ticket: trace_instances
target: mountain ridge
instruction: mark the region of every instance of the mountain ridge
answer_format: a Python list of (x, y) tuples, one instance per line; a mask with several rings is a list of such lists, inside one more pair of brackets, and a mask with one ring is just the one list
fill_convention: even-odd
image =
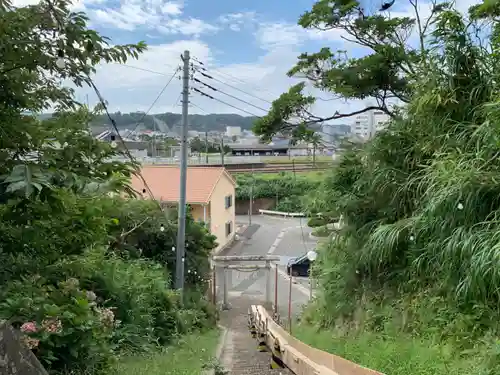
[[(243, 130), (251, 130), (254, 122), (259, 117), (243, 116), (232, 113), (222, 113), (220, 114), (215, 113), (206, 115), (196, 114), (188, 114), (189, 129), (200, 131), (225, 131), (227, 126), (239, 126)], [(116, 112), (111, 114), (118, 128), (125, 128), (132, 129), (136, 128), (146, 130), (152, 130), (157, 129), (158, 122), (164, 122), (170, 129), (181, 125), (182, 114), (169, 112), (154, 114), (147, 114), (145, 117), (143, 112), (130, 112), (128, 113)], [(94, 128), (104, 127), (109, 127), (111, 124), (107, 116), (103, 114), (95, 117), (90, 124)], [(49, 118), (53, 114), (42, 114), (38, 116), (41, 120)]]

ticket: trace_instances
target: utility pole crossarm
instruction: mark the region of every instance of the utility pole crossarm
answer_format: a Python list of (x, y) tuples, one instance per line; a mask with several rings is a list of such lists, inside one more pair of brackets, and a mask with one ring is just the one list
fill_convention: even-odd
[(187, 171), (187, 145), (188, 123), (189, 89), (189, 78), (190, 68), (189, 64), (190, 56), (189, 51), (185, 51), (182, 57), (183, 63), (183, 71), (182, 80), (183, 84), (182, 99), (182, 121), (180, 175), (180, 188), (178, 212), (178, 230), (177, 237), (176, 260), (176, 288), (182, 293), (184, 286), (185, 249), (186, 210), (186, 193)]

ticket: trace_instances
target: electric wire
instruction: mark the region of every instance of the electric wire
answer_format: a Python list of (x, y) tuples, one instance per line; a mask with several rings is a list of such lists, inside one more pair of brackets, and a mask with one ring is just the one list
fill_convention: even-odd
[[(170, 74), (163, 72), (153, 70), (145, 68), (139, 67), (133, 65), (118, 63), (113, 63), (116, 65), (129, 68), (138, 70), (155, 74), (166, 76), (170, 76)], [(175, 70), (174, 75), (178, 70), (178, 66)]]
[[(208, 69), (206, 68), (204, 63), (195, 57), (191, 58), (199, 64), (203, 66), (204, 67), (198, 67), (208, 72), (209, 70), (211, 73), (215, 72), (215, 73), (225, 77), (227, 79), (231, 79), (236, 82), (239, 83), (244, 84), (250, 87), (252, 87), (258, 91), (265, 91), (273, 95), (273, 96), (277, 96), (278, 95), (274, 93), (268, 89), (251, 84), (250, 83), (239, 78), (226, 72), (221, 71), (220, 69), (212, 66)], [(270, 103), (268, 100), (261, 98), (259, 99)]]
[[(124, 149), (125, 153), (130, 160), (134, 165), (138, 164), (128, 148), (122, 137), (119, 132), (117, 127), (116, 122), (109, 112), (107, 104), (96, 85), (92, 79), (89, 74), (86, 74), (87, 82), (95, 92), (101, 105), (103, 109), (118, 137)], [(166, 213), (161, 204), (154, 196), (150, 187), (142, 174), (140, 170), (136, 170), (136, 174), (142, 181), (151, 199), (155, 202), (162, 213), (164, 214), (168, 223), (169, 219)], [(63, 28), (63, 24), (56, 14), (55, 10), (49, 0), (48, 2), (49, 6), (53, 11), (55, 18), (61, 29)], [(173, 78), (177, 72), (176, 70), (164, 88), (166, 88)], [(185, 255), (186, 259), (189, 254), (186, 250)], [(163, 89), (159, 96), (161, 96)], [(158, 97), (155, 102), (160, 98)]]
[[(265, 112), (270, 111), (255, 105), (247, 101), (230, 94), (218, 88), (216, 88), (200, 80), (195, 77), (191, 78), (196, 82), (214, 91), (219, 92), (243, 103)], [(200, 90), (193, 88), (194, 91), (196, 91), (202, 95), (210, 98), (232, 107), (234, 109), (238, 110), (255, 117), (262, 118), (262, 116), (257, 115), (248, 111), (225, 102), (219, 99), (200, 91)], [(243, 90), (241, 90), (219, 80), (216, 80), (230, 87), (254, 97), (258, 99), (266, 101)], [(332, 142), (328, 142), (323, 140), (322, 145), (325, 146), (329, 145), (332, 146), (336, 146), (336, 144)], [(314, 132), (328, 136), (332, 135), (327, 133), (320, 130), (314, 130)], [(199, 73), (208, 78), (213, 79), (213, 77), (198, 71)], [(285, 124), (295, 126), (299, 124), (285, 123)], [(205, 70), (205, 68), (199, 67)]]
[(212, 91), (219, 92), (225, 95), (241, 102), (248, 105), (267, 113), (269, 112), (269, 109), (265, 109), (261, 107), (255, 105), (249, 102), (235, 96), (215, 87), (208, 84), (200, 80), (195, 77), (193, 77), (193, 81), (194, 81), (212, 90)]
[[(205, 64), (195, 57), (193, 58), (196, 62), (203, 66), (193, 66), (193, 69), (201, 74), (207, 78), (212, 79), (220, 83), (243, 93), (247, 95), (265, 102), (270, 104), (274, 104), (272, 102), (261, 97), (255, 95), (246, 91), (233, 86), (214, 77), (208, 74), (204, 73), (200, 71), (208, 72), (208, 69), (204, 67)], [(218, 91), (226, 95), (245, 103), (246, 104), (256, 108), (264, 111), (264, 110), (264, 109), (248, 102), (242, 99), (229, 94), (222, 91), (223, 90), (218, 89)], [(337, 100), (336, 98), (327, 98), (317, 97), (317, 99), (321, 101), (326, 102)], [(248, 83), (236, 77), (229, 74), (230, 73), (224, 73), (241, 83), (248, 85)], [(325, 134), (323, 135), (331, 136), (331, 134), (316, 130), (315, 132)], [(212, 89), (214, 89), (202, 81), (198, 82)], [(215, 68), (211, 67), (210, 71), (214, 70), (219, 71)], [(220, 75), (222, 72), (219, 72)], [(269, 110), (265, 110), (266, 112)]]
[[(90, 76), (87, 76), (90, 85), (95, 92), (105, 112), (105, 113), (114, 128), (127, 156), (134, 164), (137, 163), (136, 160), (126, 145), (123, 139), (119, 133), (114, 119), (109, 112), (107, 105), (99, 90)], [(171, 222), (167, 216), (167, 214), (159, 201), (155, 198), (153, 193), (145, 178), (140, 171), (136, 171), (136, 175), (141, 179), (151, 200), (155, 202), (160, 211), (165, 215), (167, 222)], [(196, 257), (201, 257), (196, 254), (192, 254), (186, 250), (185, 254), (186, 260), (188, 257), (195, 260), (196, 262)]]
[[(166, 89), (170, 84), (177, 73), (179, 72), (180, 68), (178, 67), (170, 77), (166, 84), (165, 84), (149, 107), (146, 112), (144, 112), (140, 119), (137, 122), (135, 126), (132, 131), (128, 132), (130, 134), (136, 131), (136, 130), (155, 105), (157, 102), (161, 97)], [(180, 94), (179, 97), (180, 99)], [(175, 103), (174, 106), (176, 105)]]
[[(137, 162), (135, 158), (131, 153), (121, 135), (114, 119), (109, 112), (108, 107), (106, 103), (99, 90), (90, 76), (87, 76), (90, 86), (92, 87), (96, 94), (100, 103), (104, 110), (106, 115), (111, 123), (112, 126), (117, 136), (121, 143), (125, 153), (132, 163), (136, 164)], [(148, 194), (152, 200), (153, 199), (163, 213), (164, 210), (160, 203), (156, 199), (153, 194), (151, 189), (139, 169), (136, 174), (142, 181), (146, 189)]]
[[(232, 104), (226, 102), (220, 99), (206, 93), (196, 88), (193, 88), (193, 90), (203, 96), (204, 96), (228, 106), (232, 108), (250, 115), (251, 116), (256, 117), (260, 119), (264, 117), (256, 114), (249, 111), (236, 106)], [(336, 143), (323, 141), (322, 144), (324, 146), (330, 145), (331, 146), (338, 146), (335, 144)], [(330, 136), (330, 134), (320, 131), (315, 131), (313, 132), (325, 135)], [(291, 125), (297, 125), (295, 124), (288, 124)]]
[(269, 104), (272, 104), (272, 102), (268, 100), (259, 97), (253, 94), (239, 88), (235, 86), (229, 84), (213, 76), (206, 73), (207, 69), (203, 67), (199, 66), (194, 66), (194, 70), (206, 78), (214, 80), (242, 93), (254, 98), (265, 102)]
[(192, 89), (201, 95), (204, 96), (221, 103), (226, 105), (241, 112), (243, 112), (248, 114), (251, 116), (255, 117), (262, 118), (262, 116), (255, 115), (255, 114), (246, 110), (233, 105), (222, 100), (214, 97), (208, 94), (207, 94), (200, 90), (196, 88), (194, 88)]

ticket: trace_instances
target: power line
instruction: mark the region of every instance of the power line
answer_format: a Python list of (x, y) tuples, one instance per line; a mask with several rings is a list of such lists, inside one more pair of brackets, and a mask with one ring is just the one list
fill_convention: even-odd
[[(161, 72), (145, 68), (143, 68), (131, 65), (118, 63), (114, 63), (114, 64), (125, 67), (129, 68), (143, 71), (155, 74), (166, 76), (171, 76), (167, 73)], [(177, 67), (175, 70), (174, 75), (177, 73), (179, 68)]]
[(160, 98), (175, 76), (179, 70), (179, 68), (178, 67), (171, 76), (170, 78), (161, 90), (153, 102), (148, 109), (142, 116), (136, 124), (134, 128), (129, 134), (135, 132), (135, 131), (139, 126), (154, 106)]
[[(260, 116), (241, 108), (226, 102), (204, 92), (196, 88), (192, 89), (201, 95), (226, 105), (232, 108), (258, 118), (260, 119), (264, 116)], [(335, 146), (335, 144), (331, 142), (327, 142), (323, 141), (321, 145), (325, 146), (329, 144), (332, 146)], [(331, 135), (322, 131), (314, 130), (312, 130), (316, 133), (322, 134), (325, 135), (329, 136)], [(196, 105), (192, 105), (207, 113), (209, 113)], [(299, 124), (286, 124), (295, 126)]]
[(207, 114), (209, 114), (208, 112), (196, 104), (190, 101), (190, 103), (189, 104), (194, 107), (198, 109)]
[[(259, 91), (266, 91), (274, 95), (274, 96), (278, 96), (276, 94), (269, 90), (265, 88), (256, 86), (249, 83), (237, 77), (226, 72), (224, 72), (219, 69), (215, 67), (211, 67), (209, 68), (210, 72), (214, 71), (220, 75), (224, 76), (237, 82), (240, 83), (247, 85), (256, 89)], [(208, 71), (204, 66), (206, 65), (203, 62), (196, 58), (192, 59), (204, 67), (198, 67), (201, 69)], [(268, 100), (260, 98), (262, 99), (260, 100), (266, 101)]]
[[(113, 128), (116, 132), (120, 142), (122, 143), (125, 152), (127, 156), (133, 163), (137, 163), (134, 157), (129, 150), (119, 132), (115, 121), (109, 112), (106, 102), (95, 84), (92, 79), (88, 74), (87, 77), (90, 85), (95, 92), (108, 118), (111, 123)], [(135, 172), (139, 177), (143, 183), (150, 198), (155, 202), (162, 213), (165, 214), (165, 218), (169, 221), (169, 220), (160, 202), (155, 198), (153, 193), (150, 187), (140, 171), (140, 170)], [(185, 250), (184, 255), (186, 257), (199, 256)], [(182, 261), (182, 265), (184, 265), (184, 261)], [(181, 97), (182, 93), (181, 94), (178, 99)]]
[(237, 110), (248, 114), (254, 117), (262, 118), (262, 116), (255, 115), (254, 113), (248, 111), (238, 107), (226, 102), (207, 94), (196, 88), (193, 88), (193, 90), (197, 92), (201, 95), (209, 98), (216, 101), (226, 105), (232, 108)]
[[(95, 92), (105, 112), (105, 113), (109, 120), (119, 139), (122, 144), (125, 153), (132, 163), (136, 163), (135, 159), (126, 145), (125, 142), (119, 132), (116, 123), (114, 119), (110, 114), (107, 105), (100, 92), (91, 78), (88, 74), (87, 77), (91, 86)], [(156, 200), (152, 191), (147, 182), (140, 171), (136, 173), (142, 181), (151, 199), (155, 201), (161, 211), (164, 212), (163, 208), (160, 203)]]
[(195, 71), (196, 71), (205, 77), (213, 80), (223, 84), (246, 95), (265, 102), (269, 104), (272, 104), (272, 102), (268, 100), (264, 99), (237, 87), (229, 84), (221, 80), (206, 73), (204, 73), (208, 70), (203, 67), (199, 66), (194, 66)]
[(193, 78), (194, 81), (201, 84), (206, 87), (214, 91), (219, 92), (225, 95), (241, 102), (248, 105), (265, 112), (269, 112), (269, 109), (265, 109), (261, 107), (255, 105), (249, 102), (235, 96), (231, 94), (229, 94), (224, 91), (214, 87), (194, 77)]

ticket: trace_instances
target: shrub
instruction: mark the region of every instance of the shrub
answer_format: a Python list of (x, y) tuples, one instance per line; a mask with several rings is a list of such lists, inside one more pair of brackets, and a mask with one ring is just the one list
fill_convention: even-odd
[(299, 197), (293, 196), (291, 197), (287, 197), (280, 200), (278, 202), (275, 207), (276, 212), (277, 211), (286, 212), (300, 212), (302, 207)]
[(78, 373), (86, 371), (96, 373), (102, 372), (111, 364), (114, 358), (114, 347), (111, 342), (118, 322), (114, 320), (112, 309), (107, 309), (92, 300), (85, 290), (81, 288), (77, 279), (69, 278), (54, 285), (42, 277), (34, 277), (21, 281), (16, 281), (11, 284), (8, 291), (9, 298), (0, 304), (0, 314), (5, 317), (10, 317), (14, 327), (23, 327), (26, 332), (26, 322), (32, 322), (35, 329), (25, 333), (30, 337), (31, 347), (44, 366), (52, 373), (61, 373), (70, 369)]
[(312, 235), (318, 237), (328, 237), (331, 232), (326, 226), (320, 226), (313, 230)]
[(316, 227), (325, 226), (327, 223), (326, 219), (322, 217), (313, 217), (309, 219), (307, 225), (310, 227)]
[[(121, 350), (143, 351), (157, 344), (167, 344), (178, 335), (214, 324), (214, 313), (202, 298), (207, 286), (206, 280), (209, 268), (208, 254), (215, 242), (202, 226), (188, 218), (187, 235), (186, 287), (193, 290), (189, 305), (181, 306), (178, 294), (172, 290), (169, 272), (175, 267), (174, 253), (164, 251), (172, 248), (176, 229), (151, 202), (105, 198), (94, 198), (90, 206), (90, 198), (70, 195), (64, 195), (65, 210), (61, 210), (45, 202), (28, 203), (30, 210), (39, 214), (39, 219), (31, 224), (30, 220), (17, 213), (15, 206), (3, 205), (0, 210), (0, 262), (0, 301), (7, 301), (0, 306), (0, 318), (8, 319), (14, 316), (17, 327), (32, 320), (40, 326), (45, 319), (58, 319), (63, 325), (63, 333), (49, 336), (39, 332), (33, 333), (31, 344), (37, 341), (36, 354), (51, 373), (58, 373), (70, 368), (81, 373), (92, 374), (104, 371)], [(111, 313), (118, 323), (109, 331), (100, 326), (100, 315)], [(71, 295), (62, 290), (64, 280), (74, 280), (77, 285)], [(23, 244), (24, 252), (19, 252), (16, 244)], [(163, 223), (165, 231), (159, 230)], [(30, 285), (33, 278), (37, 283)]]

